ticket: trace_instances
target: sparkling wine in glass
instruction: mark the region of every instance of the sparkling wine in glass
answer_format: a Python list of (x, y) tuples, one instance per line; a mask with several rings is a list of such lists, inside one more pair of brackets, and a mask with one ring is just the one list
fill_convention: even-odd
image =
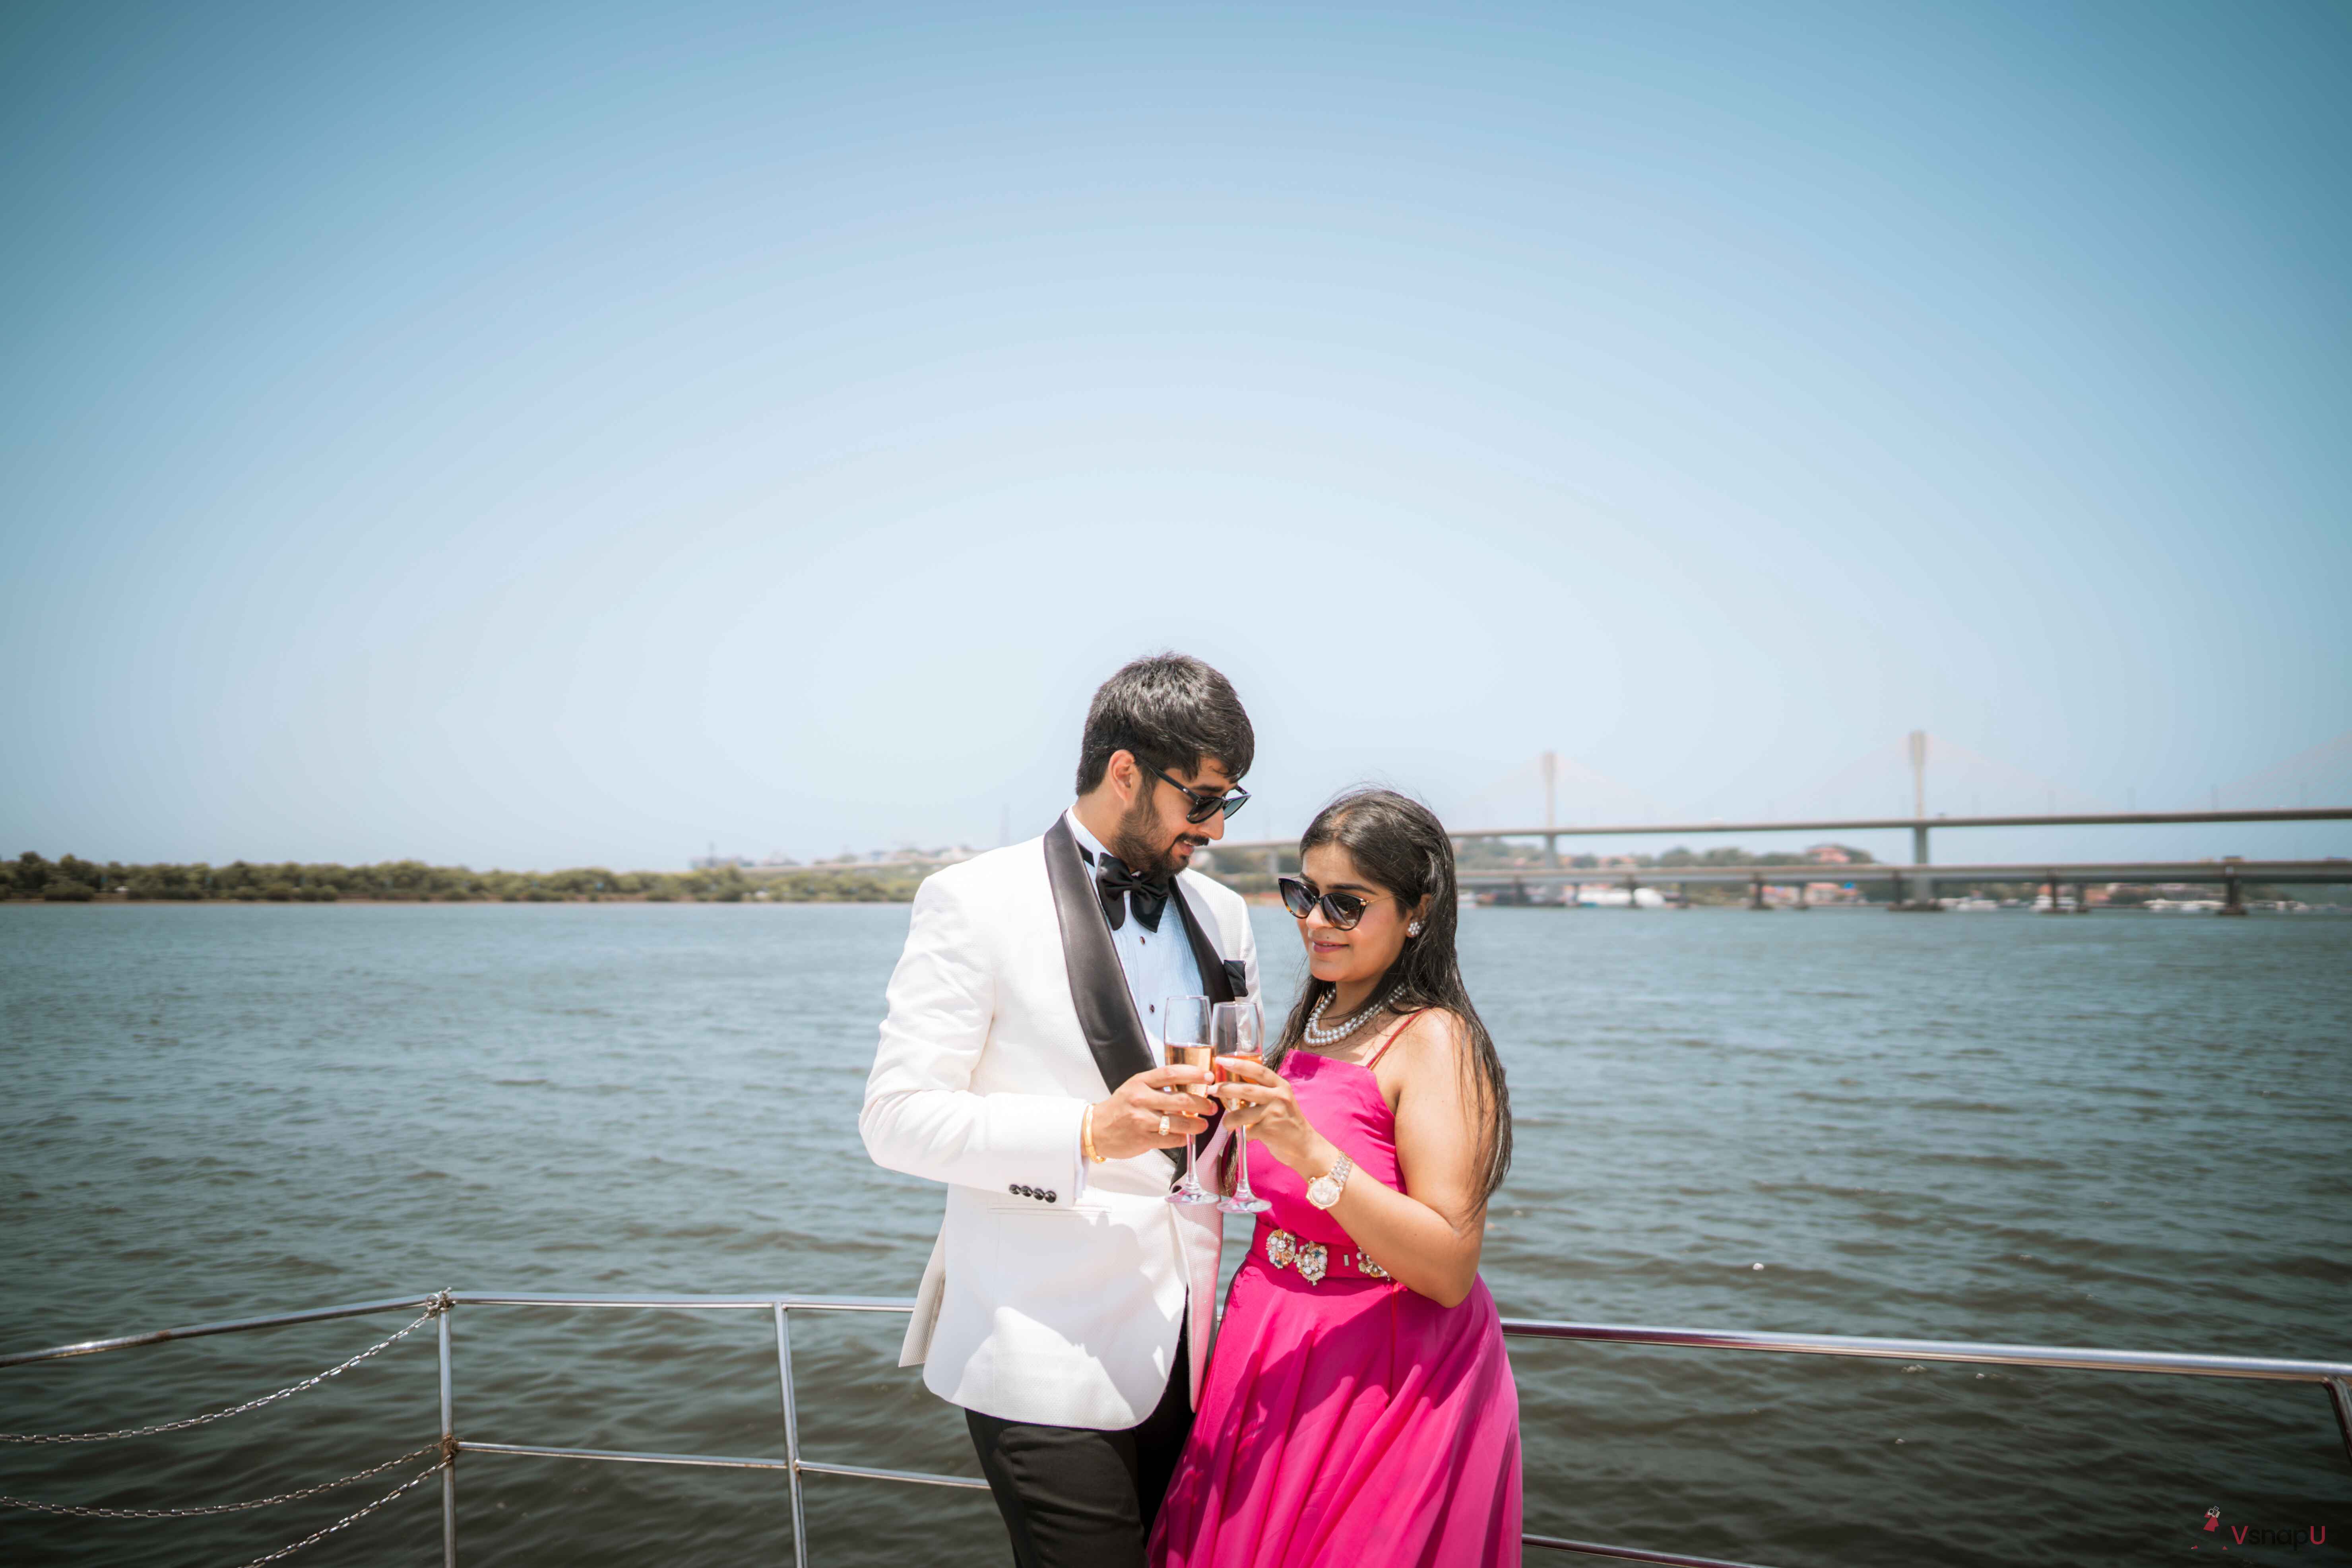
[[(1248, 999), (1215, 1005), (1211, 1022), (1215, 1055), (1257, 1062), (1263, 1059), (1264, 1039), (1263, 1016), (1257, 1000)], [(1228, 1213), (1261, 1213), (1271, 1207), (1268, 1202), (1256, 1196), (1250, 1187), (1246, 1165), (1247, 1129), (1235, 1122), (1236, 1180), (1233, 1194), (1219, 1201), (1219, 1210)], [(1221, 1068), (1217, 1075), (1222, 1081), (1226, 1075)]]
[[(1211, 1000), (1205, 995), (1168, 997), (1161, 1004), (1163, 1065), (1200, 1068), (1214, 1078), (1213, 1049), (1211, 1032)], [(1216, 1195), (1203, 1188), (1197, 1177), (1195, 1148), (1188, 1139), (1183, 1176), (1165, 1200), (1173, 1205), (1199, 1205), (1217, 1202)], [(1206, 1083), (1186, 1092), (1206, 1092)]]

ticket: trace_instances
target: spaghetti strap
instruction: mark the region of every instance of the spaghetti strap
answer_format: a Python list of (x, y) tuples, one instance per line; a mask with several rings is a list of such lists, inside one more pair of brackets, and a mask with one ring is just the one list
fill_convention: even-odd
[(1358, 1065), (1368, 1070), (1371, 1069), (1386, 1050), (1423, 1009), (1416, 1009), (1406, 1014), (1396, 1026), (1383, 1038), (1371, 1054)]

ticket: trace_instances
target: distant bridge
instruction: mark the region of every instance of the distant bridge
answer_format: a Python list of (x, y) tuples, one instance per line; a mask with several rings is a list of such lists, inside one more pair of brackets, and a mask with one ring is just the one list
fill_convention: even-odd
[[(1762, 889), (1824, 882), (1892, 881), (1897, 909), (1932, 909), (1937, 884), (2040, 883), (2054, 892), (2060, 885), (2101, 882), (2202, 884), (2222, 888), (2228, 911), (2242, 912), (2242, 884), (2352, 884), (2352, 858), (2249, 861), (2236, 858), (2161, 861), (2049, 861), (1932, 865), (1928, 853), (1928, 833), (1946, 828), (2242, 824), (2352, 820), (2352, 806), (2174, 812), (2109, 812), (1686, 822), (1448, 830), (1456, 846), (1474, 840), (1540, 839), (1546, 842), (1545, 864), (1530, 867), (1465, 867), (1458, 875), (1461, 887), (1477, 889), (1565, 884), (1654, 888), (1676, 884), (1748, 886), (1752, 908), (1765, 908)], [(1912, 831), (1914, 852), (1910, 864), (1705, 865), (1575, 868), (1560, 864), (1557, 842), (1561, 837), (1695, 837), (1899, 829)], [(747, 868), (751, 878), (813, 873), (927, 872), (950, 861), (913, 856), (884, 861), (835, 862), (793, 868)], [(1278, 870), (1280, 856), (1297, 851), (1297, 838), (1241, 840), (1227, 838), (1211, 847), (1221, 866), (1238, 872), (1250, 856), (1263, 856), (1268, 871)]]
[[(1928, 832), (1947, 828), (2093, 826), (2132, 826), (2352, 820), (2352, 806), (2189, 812), (2115, 812), (1954, 816), (1948, 816), (1790, 820), (1717, 820), (1664, 824), (1625, 824), (1601, 826), (1563, 826), (1447, 831), (1457, 845), (1473, 839), (1544, 839), (1549, 859), (1557, 864), (1557, 840), (1562, 837), (1692, 837), (1764, 833), (1909, 830), (1913, 837), (1915, 868), (1929, 865)], [(1296, 840), (1222, 841), (1214, 847), (1229, 853), (1294, 851)], [(1937, 874), (1958, 877), (1957, 869), (1945, 869)]]
[(1694, 884), (1748, 886), (1750, 908), (1766, 908), (1766, 887), (1796, 887), (1801, 890), (1811, 883), (1892, 882), (1897, 909), (1932, 908), (1937, 884), (2042, 884), (2055, 907), (2061, 886), (2104, 882), (2209, 885), (2223, 889), (2223, 912), (2243, 913), (2243, 884), (2352, 883), (2352, 859), (2252, 861), (2233, 858), (2213, 861), (2032, 863), (1960, 865), (1823, 864), (1559, 868), (1479, 868), (1462, 871), (1457, 880), (1465, 889), (1495, 890), (1551, 885), (1635, 889)]
[[(2113, 861), (1931, 865), (1928, 832), (1940, 828), (2246, 823), (2352, 820), (2352, 806), (2192, 812), (2057, 813), (2031, 815), (1770, 820), (1536, 827), (1449, 831), (1456, 845), (1478, 839), (1543, 839), (1546, 864), (1530, 868), (1463, 868), (1458, 876), (1463, 888), (1486, 889), (1563, 884), (1634, 888), (1683, 884), (1748, 886), (1750, 908), (1766, 908), (1763, 889), (1820, 882), (1892, 881), (1897, 910), (1934, 909), (1937, 883), (2042, 883), (2055, 904), (2059, 885), (2103, 882), (2206, 884), (2224, 889), (2224, 912), (2243, 913), (2242, 883), (2352, 883), (2352, 859), (2251, 861), (2234, 858), (2151, 862)], [(1560, 865), (1559, 838), (1886, 830), (1907, 829), (1913, 834), (1913, 863), (1575, 868)], [(1281, 853), (1296, 850), (1296, 840), (1223, 840), (1213, 847), (1220, 857), (1263, 853), (1271, 870)]]

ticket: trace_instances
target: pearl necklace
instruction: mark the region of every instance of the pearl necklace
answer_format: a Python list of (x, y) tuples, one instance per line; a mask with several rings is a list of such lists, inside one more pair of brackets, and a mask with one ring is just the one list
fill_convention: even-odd
[(1388, 993), (1328, 1028), (1320, 1027), (1322, 1017), (1337, 990), (1326, 993), (1315, 1005), (1302, 1030), (1302, 1038), (1305, 1044), (1318, 1048), (1339, 1043), (1357, 1032), (1368, 1019), (1377, 1014), (1395, 995), (1397, 988), (1392, 986)]

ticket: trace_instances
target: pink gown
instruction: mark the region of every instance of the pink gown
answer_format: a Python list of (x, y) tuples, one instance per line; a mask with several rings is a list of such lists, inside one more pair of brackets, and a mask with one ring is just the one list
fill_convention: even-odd
[[(1493, 1299), (1482, 1279), (1451, 1310), (1366, 1269), (1345, 1229), (1306, 1199), (1304, 1177), (1254, 1149), (1252, 1184), (1274, 1206), (1258, 1216), (1251, 1248), (1232, 1286), (1192, 1430), (1152, 1533), (1147, 1560), (1156, 1568), (1444, 1568), (1520, 1563), (1522, 1505), (1517, 1400)], [(1309, 1121), (1369, 1175), (1402, 1190), (1392, 1114), (1370, 1068), (1295, 1050), (1280, 1068)]]

